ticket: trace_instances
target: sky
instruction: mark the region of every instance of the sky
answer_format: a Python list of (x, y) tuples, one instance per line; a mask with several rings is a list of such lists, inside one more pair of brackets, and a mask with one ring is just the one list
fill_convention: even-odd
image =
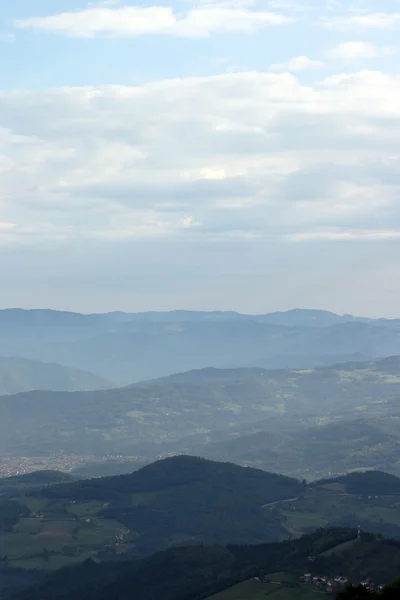
[(51, 308), (86, 312), (188, 309), (225, 310), (258, 313), (295, 308), (319, 308), (362, 315), (400, 318), (400, 0), (164, 0), (145, 3), (117, 0), (90, 3), (80, 0), (14, 0), (0, 5), (0, 307)]

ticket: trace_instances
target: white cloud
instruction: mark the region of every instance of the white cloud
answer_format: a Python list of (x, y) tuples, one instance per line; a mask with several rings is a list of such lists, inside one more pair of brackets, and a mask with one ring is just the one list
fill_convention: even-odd
[(324, 63), (319, 60), (315, 60), (311, 59), (306, 56), (298, 56), (291, 58), (287, 63), (274, 64), (269, 67), (269, 70), (273, 72), (297, 72), (309, 70), (318, 69), (324, 67)]
[(161, 34), (184, 37), (206, 37), (216, 32), (251, 32), (264, 27), (292, 22), (291, 18), (274, 12), (250, 10), (245, 6), (240, 5), (236, 7), (229, 3), (227, 5), (221, 4), (200, 5), (182, 13), (175, 13), (171, 7), (163, 6), (138, 7), (132, 6), (126, 6), (114, 8), (102, 7), (93, 7), (83, 11), (67, 12), (49, 16), (32, 18), (16, 21), (15, 26), (20, 29), (28, 29), (45, 31), (72, 37), (92, 38), (99, 35), (115, 37)]
[(282, 10), (292, 12), (305, 12), (309, 10), (310, 6), (306, 3), (296, 0), (269, 0), (268, 5), (269, 10)]
[(322, 19), (322, 25), (328, 28), (342, 30), (366, 29), (379, 30), (394, 29), (400, 25), (400, 12), (386, 13), (380, 12), (382, 13), (364, 13), (347, 16), (333, 17)]
[(0, 129), (1, 169), (0, 222), (12, 225), (0, 227), (2, 244), (18, 243), (35, 244), (37, 240), (76, 244), (76, 240), (162, 239), (183, 236), (213, 240), (252, 239), (301, 240), (335, 234), (328, 239), (387, 239), (387, 233), (400, 230), (400, 145), (400, 78), (369, 70), (349, 75), (338, 75), (304, 86), (291, 74), (245, 72), (198, 78), (166, 80), (140, 86), (110, 86), (7, 92), (0, 93), (0, 112), (4, 129)]
[(335, 47), (328, 53), (328, 57), (332, 59), (348, 60), (373, 59), (392, 56), (397, 52), (395, 47), (387, 45), (381, 46), (368, 42), (355, 41), (351, 42), (344, 42)]

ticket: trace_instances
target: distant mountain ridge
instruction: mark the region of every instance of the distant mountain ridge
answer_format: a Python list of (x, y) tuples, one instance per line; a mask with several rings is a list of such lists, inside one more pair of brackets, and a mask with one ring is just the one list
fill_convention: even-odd
[(400, 353), (400, 320), (369, 319), (347, 315), (337, 315), (327, 311), (298, 309), (261, 315), (247, 315), (229, 311), (200, 312), (186, 311), (131, 313), (83, 314), (43, 310), (6, 309), (0, 312), (0, 355), (23, 357), (85, 370), (121, 385), (204, 367), (222, 367), (259, 366), (269, 368), (312, 368), (318, 365), (344, 361), (351, 358), (376, 358)]
[(113, 386), (109, 381), (97, 375), (84, 371), (67, 367), (53, 363), (48, 363), (17, 357), (0, 357), (0, 395), (13, 394), (35, 390), (68, 391), (86, 391), (102, 389), (106, 389)]

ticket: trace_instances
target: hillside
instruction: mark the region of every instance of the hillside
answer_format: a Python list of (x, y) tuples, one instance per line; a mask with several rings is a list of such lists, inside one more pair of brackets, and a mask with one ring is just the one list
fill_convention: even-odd
[[(12, 494), (0, 501), (0, 556), (7, 554), (10, 566), (17, 567), (53, 569), (94, 556), (101, 558), (112, 558), (119, 554), (129, 553), (139, 557), (170, 546), (186, 544), (270, 541), (288, 537), (279, 517), (262, 509), (264, 504), (292, 498), (302, 493), (304, 486), (296, 480), (230, 464), (216, 463), (191, 457), (173, 457), (149, 465), (130, 475), (47, 485), (42, 489), (14, 489)], [(35, 474), (28, 479), (38, 481), (43, 475)]]
[(319, 487), (339, 491), (349, 494), (358, 495), (377, 495), (381, 496), (390, 495), (396, 495), (400, 497), (400, 478), (380, 471), (368, 471), (366, 472), (358, 472), (350, 473), (344, 476), (319, 481), (312, 485)]
[[(400, 432), (400, 420), (397, 409), (393, 406), (394, 415), (374, 418), (331, 419), (316, 419), (316, 424), (295, 430), (271, 431), (262, 424), (245, 427), (227, 435), (223, 431), (198, 439), (196, 437), (185, 440), (181, 445), (181, 451), (215, 460), (231, 460), (238, 464), (247, 465), (299, 477), (304, 477), (309, 480), (321, 478), (330, 473), (344, 473), (356, 469), (375, 469), (388, 471), (400, 476), (400, 449), (398, 443)], [(382, 408), (383, 414), (390, 411), (385, 404)], [(262, 429), (251, 434), (251, 429)]]
[[(400, 395), (400, 362), (399, 357), (376, 362), (352, 363), (304, 371), (292, 370), (270, 371), (259, 369), (203, 369), (122, 388), (93, 392), (58, 393), (42, 391), (0, 397), (0, 452), (18, 455), (57, 452), (86, 455), (94, 454), (135, 455), (143, 457), (154, 457), (168, 451), (166, 445), (177, 442), (177, 451), (186, 448), (181, 438), (196, 435), (205, 436), (211, 431), (226, 430), (225, 440), (231, 433), (267, 431), (273, 435), (305, 430), (318, 425), (315, 429), (316, 442), (326, 443), (326, 434), (321, 435), (320, 425), (336, 425), (339, 432), (338, 420), (359, 418), (364, 419), (397, 418), (400, 414), (398, 399)], [(290, 470), (305, 469), (299, 453), (298, 468), (291, 461)], [(287, 472), (287, 468), (279, 463), (275, 469)], [(335, 444), (335, 451), (341, 453), (341, 448)], [(312, 460), (318, 459), (319, 455), (312, 454)], [(310, 440), (307, 432), (305, 442)]]
[(134, 314), (116, 313), (89, 315), (43, 310), (26, 311), (18, 309), (0, 311), (0, 354), (8, 356), (16, 355), (31, 359), (56, 362), (70, 367), (87, 370), (121, 385), (168, 375), (173, 373), (212, 366), (216, 367), (259, 366), (271, 368), (312, 368), (318, 364), (330, 364), (347, 356), (381, 357), (400, 353), (400, 329), (398, 321), (383, 319), (362, 319), (349, 315), (340, 316), (325, 311), (299, 310), (263, 315), (247, 315), (231, 312), (205, 312), (185, 311), (138, 313)]
[[(82, 561), (89, 557), (105, 560), (126, 556), (141, 557), (169, 547), (207, 543), (255, 543), (296, 538), (324, 527), (356, 528), (360, 523), (364, 531), (400, 539), (400, 479), (384, 473), (372, 472), (316, 482), (310, 485), (286, 477), (228, 463), (218, 463), (188, 456), (177, 456), (152, 463), (131, 474), (98, 479), (62, 482), (65, 478), (56, 473), (38, 473), (23, 478), (24, 486), (9, 487), (7, 495), (0, 502), (0, 555), (7, 553), (9, 567), (52, 569)], [(37, 482), (46, 480), (57, 483), (38, 489)], [(30, 488), (26, 481), (33, 482)]]
[(172, 544), (211, 542), (220, 543), (279, 539), (285, 533), (279, 521), (261, 509), (264, 504), (294, 497), (303, 492), (303, 485), (296, 480), (248, 468), (239, 467), (229, 463), (217, 463), (187, 456), (177, 456), (153, 463), (131, 474), (61, 485), (43, 490), (42, 494), (51, 500), (63, 501), (111, 503), (101, 514), (106, 518), (117, 520), (137, 536), (135, 546), (138, 551), (147, 552), (167, 547)]
[(97, 375), (84, 371), (59, 365), (54, 363), (46, 363), (35, 360), (30, 360), (18, 357), (0, 357), (0, 395), (9, 394), (14, 394), (34, 390), (71, 391), (82, 391), (104, 389), (113, 387), (111, 383), (105, 379)]
[(303, 493), (295, 498), (276, 502), (271, 505), (266, 505), (264, 509), (275, 514), (289, 535), (297, 537), (322, 528), (342, 527), (356, 528), (360, 525), (363, 531), (372, 533), (385, 535), (391, 538), (400, 539), (400, 479), (389, 474), (377, 471), (351, 473), (342, 477), (327, 479), (314, 482), (305, 487)]
[[(90, 561), (76, 568), (59, 571), (42, 583), (14, 596), (16, 600), (69, 600), (74, 597), (83, 600), (122, 600), (133, 597), (137, 600), (155, 600), (161, 597), (165, 600), (197, 600), (211, 597), (215, 600), (236, 599), (256, 600), (267, 595), (273, 600), (310, 600), (315, 597), (315, 590), (324, 595), (324, 591), (300, 579), (304, 573), (322, 574), (331, 579), (340, 574), (351, 582), (357, 583), (366, 578), (371, 578), (377, 583), (388, 583), (396, 578), (400, 564), (400, 544), (372, 536), (366, 536), (356, 543), (354, 530), (334, 529), (319, 532), (296, 541), (256, 546), (231, 546), (227, 548), (206, 546), (171, 549), (138, 562), (96, 564)], [(245, 595), (235, 595), (235, 585), (240, 582)], [(309, 557), (311, 553), (315, 561), (310, 565)]]
[(13, 476), (5, 478), (0, 478), (0, 494), (20, 491), (35, 488), (41, 488), (45, 486), (74, 481), (76, 479), (71, 475), (57, 471), (47, 470), (43, 470), (21, 475)]

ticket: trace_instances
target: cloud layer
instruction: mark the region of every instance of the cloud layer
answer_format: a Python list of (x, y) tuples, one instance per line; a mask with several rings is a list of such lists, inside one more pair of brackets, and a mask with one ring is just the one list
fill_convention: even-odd
[(50, 16), (30, 18), (16, 21), (15, 26), (19, 29), (28, 29), (44, 31), (74, 37), (92, 38), (98, 35), (115, 37), (138, 36), (153, 34), (159, 34), (186, 37), (204, 38), (215, 32), (250, 32), (273, 25), (279, 25), (292, 22), (292, 18), (275, 12), (256, 10), (250, 10), (245, 6), (220, 3), (216, 5), (201, 5), (181, 13), (174, 12), (171, 7), (159, 6), (140, 7), (128, 6), (112, 8), (102, 7), (89, 8), (83, 11), (66, 12)]
[(397, 197), (400, 191), (400, 77), (364, 71), (351, 75), (337, 75), (305, 86), (290, 74), (243, 72), (203, 78), (168, 80), (136, 87), (120, 86), (57, 89), (40, 92), (1, 93), (0, 166), (2, 181), (0, 220), (0, 240), (27, 242), (35, 236), (54, 239), (99, 238), (116, 239), (179, 236), (204, 236), (210, 239), (222, 239), (227, 236), (303, 240), (357, 231), (357, 238), (385, 235), (400, 228)]
[(136, 6), (112, 0), (98, 2), (71, 12), (71, 3), (60, 1), (59, 13), (41, 16), (27, 0), (17, 20), (8, 3), (5, 23), (14, 24), (0, 35), (0, 42), (7, 42), (7, 76), (0, 92), (0, 276), (8, 304), (20, 304), (19, 298), (41, 305), (90, 310), (121, 308), (233, 308), (252, 311), (314, 305), (344, 311), (381, 313), (382, 296), (387, 300), (387, 315), (397, 310), (400, 281), (397, 258), (400, 236), (400, 78), (395, 58), (400, 15), (397, 0), (387, 0), (384, 11), (376, 11), (368, 0), (347, 3), (337, 0), (200, 0)]

